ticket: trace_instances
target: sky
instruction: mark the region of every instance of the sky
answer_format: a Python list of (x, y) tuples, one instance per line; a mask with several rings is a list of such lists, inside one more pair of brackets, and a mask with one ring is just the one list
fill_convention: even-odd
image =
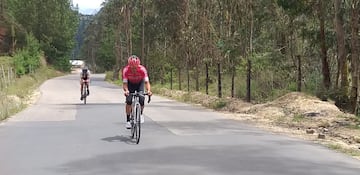
[(83, 14), (93, 14), (100, 10), (101, 4), (104, 0), (73, 0), (73, 4), (76, 6), (77, 3), (79, 6), (79, 12)]

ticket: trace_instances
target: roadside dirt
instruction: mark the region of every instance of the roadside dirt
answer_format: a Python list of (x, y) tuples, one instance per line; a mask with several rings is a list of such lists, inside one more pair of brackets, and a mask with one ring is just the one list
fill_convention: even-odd
[[(273, 101), (262, 104), (252, 104), (236, 99), (229, 98), (225, 99), (226, 106), (217, 110), (224, 113), (229, 118), (245, 122), (274, 133), (282, 134), (311, 141), (325, 145), (330, 148), (347, 154), (360, 160), (360, 118), (353, 115), (342, 112), (330, 101), (322, 101), (318, 98), (297, 92), (291, 92)], [(176, 91), (171, 91), (162, 89), (160, 94), (166, 94), (172, 98), (181, 99), (180, 97), (185, 95), (192, 98), (187, 101), (208, 107), (218, 99), (210, 96), (193, 93), (189, 96), (186, 92)]]

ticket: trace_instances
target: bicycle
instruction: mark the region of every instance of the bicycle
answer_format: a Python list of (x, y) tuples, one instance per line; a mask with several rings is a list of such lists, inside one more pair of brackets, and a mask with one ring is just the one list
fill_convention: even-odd
[[(143, 97), (144, 97), (149, 94), (135, 91), (134, 93), (130, 93), (131, 96), (132, 94), (132, 109), (130, 118), (131, 130), (131, 138), (134, 139), (135, 139), (136, 144), (138, 144), (140, 140), (141, 126), (141, 118), (140, 120), (141, 112), (141, 108), (139, 100), (140, 96)], [(150, 102), (151, 98), (151, 96), (148, 96), (148, 103)]]
[(84, 82), (82, 92), (82, 99), (84, 104), (86, 104), (87, 100), (86, 102), (86, 99), (89, 94), (88, 93), (88, 82), (89, 84), (88, 80), (84, 80)]

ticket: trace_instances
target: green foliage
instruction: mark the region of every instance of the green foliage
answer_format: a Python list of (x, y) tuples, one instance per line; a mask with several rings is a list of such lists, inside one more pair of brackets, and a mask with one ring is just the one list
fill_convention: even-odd
[[(77, 28), (78, 20), (78, 13), (74, 11), (70, 4), (70, 1), (66, 0), (51, 1), (23, 0), (9, 0), (8, 3), (9, 14), (15, 18), (15, 19), (27, 33), (32, 33), (34, 37), (30, 37), (23, 38), (27, 44), (29, 54), (33, 56), (40, 50), (44, 51), (47, 61), (52, 64), (57, 64), (65, 57), (69, 57), (71, 50), (74, 45), (73, 39)], [(17, 37), (19, 39), (18, 43), (23, 43), (24, 41)], [(35, 64), (39, 64), (32, 61), (29, 66)], [(34, 41), (38, 40), (40, 44)], [(34, 45), (30, 46), (29, 42)], [(23, 58), (27, 60), (27, 57)]]
[(113, 79), (114, 72), (110, 71), (106, 71), (108, 72), (105, 72), (105, 81), (112, 81)]
[(62, 57), (64, 58), (60, 58), (56, 59), (54, 63), (53, 62), (53, 66), (57, 69), (61, 71), (68, 72), (70, 72), (71, 68), (71, 65), (68, 58), (66, 57)]
[(309, 7), (310, 0), (301, 0), (303, 1), (295, 0), (277, 0), (278, 5), (279, 5), (283, 8), (291, 14), (289, 15), (294, 15), (292, 16), (298, 15), (302, 13), (306, 13), (311, 7), (310, 5)]
[(183, 29), (184, 25), (183, 21), (185, 20), (185, 15), (184, 15), (186, 10), (185, 5), (186, 1), (182, 0), (154, 0), (153, 2), (158, 14), (158, 20), (162, 22), (164, 26), (168, 26), (163, 28), (159, 28), (159, 29), (176, 42), (178, 42), (181, 36), (181, 30)]
[[(149, 57), (148, 62), (149, 67), (148, 65), (149, 72), (151, 72), (149, 76), (151, 76), (152, 80), (153, 81), (157, 82), (159, 81), (163, 83), (166, 82), (170, 82), (171, 75), (171, 69), (173, 69), (173, 75), (174, 75), (176, 70), (174, 69), (168, 61), (166, 57), (164, 57), (164, 54), (159, 51), (154, 51), (147, 57)], [(177, 79), (173, 79), (174, 82)]]
[(211, 105), (213, 109), (220, 109), (226, 106), (228, 102), (223, 99), (218, 99)]
[(353, 156), (359, 157), (360, 155), (360, 151), (347, 148), (339, 144), (327, 144), (325, 145), (331, 149), (347, 154)]
[(116, 62), (115, 61), (114, 46), (115, 38), (111, 29), (112, 28), (107, 28), (106, 32), (105, 32), (104, 36), (101, 41), (100, 47), (99, 47), (97, 55), (99, 59), (96, 60), (97, 70), (97, 72), (103, 72), (107, 70), (113, 70), (115, 67)]
[(294, 115), (292, 120), (295, 122), (300, 122), (304, 120), (305, 119), (304, 115), (300, 114), (296, 114)]
[(30, 73), (33, 73), (40, 65), (40, 44), (32, 34), (30, 34), (26, 36), (26, 45), (24, 48), (17, 51), (14, 56), (14, 62), (16, 73), (18, 76)]
[(15, 69), (17, 75), (20, 76), (26, 74), (26, 70), (25, 66), (26, 64), (26, 60), (25, 62), (26, 58), (24, 57), (28, 56), (27, 51), (23, 50), (18, 51), (13, 57), (14, 61)]
[[(173, 89), (180, 86), (183, 90), (187, 85), (187, 69), (189, 69), (190, 76), (190, 91), (195, 90), (197, 79), (200, 86), (198, 91), (205, 92), (205, 64), (209, 65), (210, 84), (208, 88), (210, 94), (217, 94), (217, 64), (221, 63), (222, 93), (226, 96), (231, 95), (232, 83), (230, 77), (236, 67), (234, 85), (236, 98), (242, 98), (246, 97), (247, 64), (249, 59), (252, 63), (251, 72), (251, 100), (258, 102), (270, 100), (289, 92), (297, 90), (298, 63), (296, 58), (300, 55), (302, 72), (302, 91), (312, 94), (317, 94), (325, 99), (333, 94), (334, 89), (323, 91), (321, 86), (322, 80), (322, 64), (320, 56), (320, 20), (318, 10), (318, 1), (306, 0), (302, 1), (292, 0), (282, 0), (270, 1), (266, 0), (250, 1), (241, 0), (213, 1), (196, 0), (192, 1), (176, 0), (149, 0), (145, 1), (144, 19), (141, 12), (141, 1), (115, 0), (110, 0), (105, 2), (103, 10), (93, 17), (85, 30), (87, 36), (84, 44), (83, 51), (84, 58), (95, 60), (97, 67), (102, 70), (113, 70), (116, 62), (115, 54), (126, 56), (131, 48), (132, 53), (140, 56), (142, 43), (142, 25), (144, 21), (145, 36), (144, 41), (145, 55), (142, 61), (148, 69), (151, 81), (170, 88), (171, 70)], [(332, 1), (322, 1), (324, 13), (325, 38), (327, 58), (330, 66), (332, 87), (335, 85), (337, 71), (337, 51), (333, 20), (334, 13)], [(344, 18), (351, 14), (351, 3), (343, 4)], [(344, 26), (346, 32), (350, 31), (350, 20), (345, 20)], [(350, 33), (345, 33), (347, 48), (350, 48)], [(130, 24), (127, 23), (128, 16), (126, 14), (131, 6)], [(131, 33), (131, 46), (127, 40)], [(122, 53), (118, 53), (120, 46)], [(127, 60), (118, 60), (123, 63)]]

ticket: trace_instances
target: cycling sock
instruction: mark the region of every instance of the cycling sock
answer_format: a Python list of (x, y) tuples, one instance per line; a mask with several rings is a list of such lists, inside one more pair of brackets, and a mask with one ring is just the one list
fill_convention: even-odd
[(130, 120), (130, 115), (127, 114), (127, 122), (131, 121)]

